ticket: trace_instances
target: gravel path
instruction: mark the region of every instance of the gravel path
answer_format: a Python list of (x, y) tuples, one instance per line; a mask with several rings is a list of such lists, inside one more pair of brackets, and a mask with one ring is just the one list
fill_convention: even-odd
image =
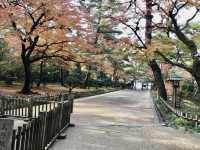
[(57, 141), (51, 150), (200, 150), (200, 135), (194, 135), (178, 130), (169, 127), (165, 127), (159, 124), (158, 120), (153, 108), (152, 103), (149, 92), (134, 91), (124, 90), (93, 97), (78, 99), (75, 104), (74, 115), (73, 113), (72, 122), (76, 124), (76, 128), (71, 128), (66, 131), (67, 136), (68, 137), (64, 140)]

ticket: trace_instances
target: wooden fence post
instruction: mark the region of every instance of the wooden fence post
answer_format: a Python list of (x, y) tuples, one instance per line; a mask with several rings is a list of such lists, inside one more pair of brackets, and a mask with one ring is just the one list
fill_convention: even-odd
[(188, 113), (185, 113), (185, 119), (189, 118), (188, 117)]
[(68, 96), (69, 106), (70, 104), (69, 108), (70, 110), (69, 111), (70, 115), (69, 113), (69, 119), (68, 117), (69, 121), (69, 127), (75, 127), (75, 124), (71, 123), (71, 116), (70, 118), (71, 113), (73, 113), (74, 99), (74, 95), (70, 93)]
[(73, 109), (74, 99), (74, 95), (73, 94), (69, 94), (68, 97), (68, 99), (70, 103), (70, 113), (73, 113)]
[(2, 117), (4, 114), (5, 116), (5, 102), (6, 102), (4, 97), (2, 96), (0, 100), (1, 104), (0, 102), (1, 112)]
[(198, 115), (196, 115), (195, 118), (195, 128), (198, 128)]
[(28, 100), (28, 117), (31, 118), (33, 117), (33, 104), (31, 99), (29, 97)]
[(62, 124), (63, 112), (63, 108), (64, 96), (62, 95), (60, 95), (60, 101), (59, 105), (60, 109), (59, 122), (59, 130), (63, 129), (62, 128)]
[(0, 112), (2, 116), (3, 114), (3, 97), (0, 97)]
[(158, 101), (160, 99), (159, 95), (159, 91), (157, 90), (156, 94), (157, 98)]
[(12, 138), (14, 123), (14, 121), (9, 119), (0, 119), (0, 150), (11, 150), (12, 146)]
[(47, 136), (46, 138), (46, 133), (47, 119), (47, 112), (40, 112), (39, 115), (41, 118), (41, 122), (43, 122), (41, 129), (42, 141), (41, 140), (42, 145), (41, 143), (42, 147), (42, 150), (45, 150), (46, 143), (45, 145), (46, 140)]

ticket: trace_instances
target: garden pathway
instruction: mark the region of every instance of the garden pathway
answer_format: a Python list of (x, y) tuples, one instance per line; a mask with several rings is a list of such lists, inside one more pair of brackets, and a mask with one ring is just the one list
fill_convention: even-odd
[(74, 112), (72, 116), (72, 121), (76, 126), (75, 128), (71, 128), (66, 131), (67, 136), (68, 137), (64, 140), (57, 141), (51, 150), (200, 150), (200, 136), (188, 133), (184, 133), (184, 131), (176, 130), (172, 128), (163, 126), (158, 121), (157, 114), (156, 116), (150, 95), (148, 91), (144, 92), (140, 91), (122, 90), (124, 91), (119, 91), (92, 97), (77, 99), (74, 106)]

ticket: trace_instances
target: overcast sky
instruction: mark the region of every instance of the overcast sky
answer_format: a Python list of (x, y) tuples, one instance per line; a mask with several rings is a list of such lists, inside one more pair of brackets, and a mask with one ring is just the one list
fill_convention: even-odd
[[(179, 24), (185, 24), (186, 21), (194, 15), (195, 11), (195, 9), (185, 9), (181, 11), (180, 10), (178, 17), (177, 15), (178, 20), (177, 18)], [(127, 28), (126, 29), (124, 25), (120, 25), (119, 28), (119, 29), (123, 31), (123, 34), (119, 36), (119, 38), (122, 37), (127, 37), (127, 35), (131, 36), (131, 38), (134, 42), (135, 36), (131, 30)], [(144, 30), (145, 24), (145, 20), (142, 20), (140, 24), (140, 27), (143, 27), (140, 29), (144, 28), (143, 29), (140, 33), (143, 38), (144, 36)], [(200, 24), (200, 12), (193, 20), (192, 22), (199, 22)], [(159, 22), (160, 18), (160, 16), (155, 14), (154, 15), (153, 21), (155, 22)], [(129, 24), (133, 23), (130, 20)]]

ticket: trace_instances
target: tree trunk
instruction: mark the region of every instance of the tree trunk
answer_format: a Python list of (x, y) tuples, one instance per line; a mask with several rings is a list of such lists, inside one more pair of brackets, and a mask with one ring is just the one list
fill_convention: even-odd
[(86, 88), (90, 86), (88, 85), (91, 74), (90, 72), (87, 72), (86, 77), (84, 83), (84, 88)]
[(88, 88), (87, 87), (89, 88), (90, 84), (89, 86), (89, 82), (91, 75), (92, 66), (90, 65), (88, 65), (88, 70), (86, 74), (86, 76), (84, 82), (84, 86), (83, 84), (84, 88)]
[(65, 86), (64, 83), (64, 71), (61, 67), (60, 70), (60, 82), (61, 86)]
[(195, 79), (198, 86), (198, 90), (200, 93), (200, 60), (195, 60), (193, 64), (192, 73)]
[(153, 0), (146, 0), (146, 18), (145, 33), (145, 44), (147, 49), (151, 44), (152, 38), (152, 18), (153, 20), (152, 11), (152, 6)]
[(43, 78), (43, 66), (44, 62), (42, 61), (41, 60), (40, 67), (40, 73), (39, 80), (37, 84), (37, 87), (40, 87), (41, 82), (42, 84)]
[[(160, 68), (157, 63), (155, 59), (151, 59), (149, 62), (149, 66), (150, 66), (154, 75), (155, 82), (159, 93), (159, 96), (163, 98), (165, 100), (167, 100), (167, 93), (165, 87), (165, 86), (162, 75)], [(146, 25), (145, 30), (146, 28), (145, 33), (145, 43), (147, 48), (151, 45), (152, 37), (152, 18), (153, 20), (152, 10), (153, 0), (146, 0)]]
[(153, 72), (154, 77), (157, 89), (158, 89), (159, 96), (165, 100), (167, 100), (167, 94), (165, 86), (162, 75), (160, 68), (157, 63), (156, 60), (151, 60), (149, 63), (149, 65), (151, 68)]
[(79, 87), (82, 87), (83, 86), (82, 81), (83, 80), (82, 73), (81, 64), (80, 63), (76, 63), (76, 78), (80, 79), (79, 80), (78, 85), (79, 83)]
[(200, 78), (199, 77), (195, 77), (196, 82), (198, 87), (198, 92), (200, 92)]
[(24, 83), (23, 87), (21, 91), (21, 93), (26, 94), (31, 94), (32, 93), (31, 90), (31, 64), (29, 60), (25, 59), (21, 60), (23, 61), (24, 71)]
[(114, 87), (118, 87), (118, 77), (116, 75), (114, 78)]

